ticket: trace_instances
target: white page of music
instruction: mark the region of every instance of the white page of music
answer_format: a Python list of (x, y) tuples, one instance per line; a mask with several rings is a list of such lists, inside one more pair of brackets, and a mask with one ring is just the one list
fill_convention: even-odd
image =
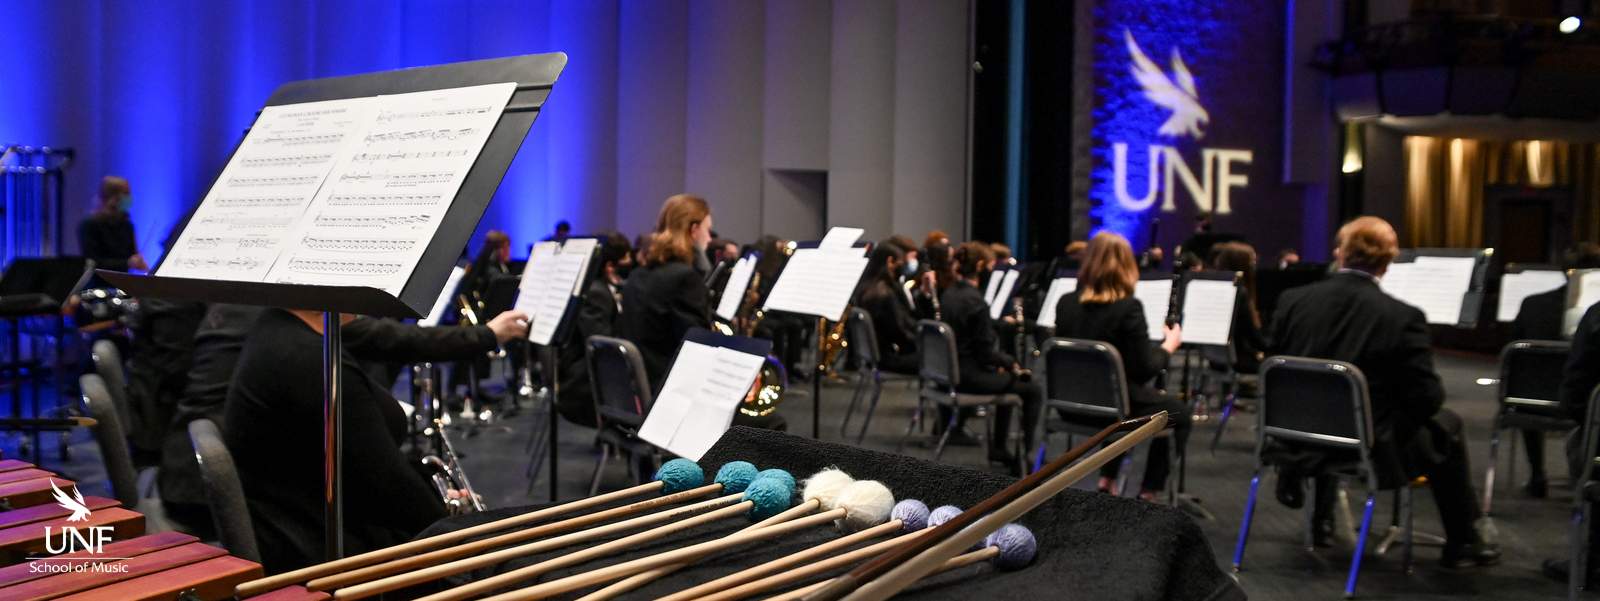
[(1171, 299), (1172, 285), (1172, 279), (1159, 279), (1155, 280), (1139, 280), (1135, 286), (1134, 295), (1142, 304), (1150, 340), (1163, 340), (1165, 336), (1165, 324)]
[(1520, 311), (1522, 302), (1529, 297), (1559, 288), (1567, 283), (1567, 277), (1564, 271), (1552, 270), (1537, 270), (1503, 274), (1497, 310), (1497, 321), (1510, 322), (1516, 319)]
[(640, 430), (640, 438), (685, 458), (698, 461), (729, 428), (736, 410), (753, 383), (765, 359), (760, 356), (744, 353), (726, 348), (685, 341), (679, 351), (660, 393), (656, 398)]
[(590, 258), (598, 240), (585, 238), (568, 240), (547, 263), (550, 267), (543, 281), (536, 280), (531, 284), (535, 309), (530, 315), (532, 319), (529, 332), (530, 342), (541, 345), (549, 345), (567, 310), (570, 299), (581, 291), (577, 288), (581, 283)]
[(1591, 306), (1600, 301), (1600, 270), (1591, 269), (1578, 272), (1575, 276), (1578, 293), (1576, 308), (1579, 318)]
[[(1000, 286), (999, 290), (995, 296), (990, 302), (990, 311), (991, 319), (999, 320), (1011, 296), (1011, 293), (1020, 275), (1020, 270), (1013, 269), (1006, 271)], [(997, 279), (991, 276), (991, 280)]]
[(766, 299), (765, 308), (821, 317), (836, 321), (842, 319), (844, 311), (867, 264), (868, 258), (851, 252), (816, 249), (799, 249), (791, 256)]
[(988, 278), (984, 295), (985, 302), (992, 305), (1001, 285), (1004, 275), (1007, 271), (992, 271)]
[(377, 99), (368, 97), (265, 107), (214, 184), (202, 200), (157, 271), (158, 276), (241, 281), (262, 281), (273, 265), (305, 211), (339, 157), (351, 146), (351, 140), (371, 119)]
[(267, 274), (266, 281), (280, 283), (371, 286), (398, 296), (440, 224), (517, 86), (514, 82), (378, 96), (373, 117), (342, 151), (273, 268)]
[(1053, 279), (1047, 291), (1045, 299), (1036, 322), (1040, 326), (1052, 328), (1056, 327), (1057, 307), (1061, 298), (1069, 294), (1077, 289), (1077, 280), (1073, 277), (1060, 277)]
[(453, 303), (456, 291), (466, 271), (462, 266), (455, 266), (452, 270), (444, 287), (441, 291), (429, 313), (426, 317), (418, 322), (419, 326), (430, 327), (437, 326)]
[(754, 257), (746, 256), (739, 259), (734, 266), (719, 299), (716, 314), (723, 319), (731, 322), (736, 315), (740, 305), (747, 293), (748, 287), (754, 272), (755, 261)]
[(851, 249), (856, 242), (865, 233), (863, 228), (837, 227), (830, 228), (818, 245), (818, 248), (825, 250), (842, 250)]
[(1196, 279), (1188, 282), (1183, 296), (1182, 335), (1184, 343), (1191, 344), (1225, 346), (1229, 341), (1237, 294), (1234, 282)]
[(1459, 323), (1464, 300), (1470, 286), (1476, 259), (1472, 257), (1443, 257), (1421, 256), (1411, 263), (1393, 263), (1380, 282), (1381, 287), (1395, 297), (1422, 310), (1428, 323), (1451, 325)]
[(548, 282), (554, 273), (556, 256), (559, 251), (560, 243), (552, 241), (543, 241), (535, 244), (531, 250), (529, 259), (525, 265), (518, 286), (518, 295), (512, 307), (529, 315), (531, 319), (536, 319), (541, 301), (541, 291), (549, 287)]

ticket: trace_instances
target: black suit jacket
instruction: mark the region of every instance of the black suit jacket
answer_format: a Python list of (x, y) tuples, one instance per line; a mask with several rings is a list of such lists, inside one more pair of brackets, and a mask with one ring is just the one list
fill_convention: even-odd
[(1600, 384), (1600, 303), (1588, 308), (1580, 321), (1574, 334), (1564, 371), (1560, 392), (1562, 405), (1575, 420), (1583, 423), (1590, 397), (1596, 386)]
[(989, 307), (981, 290), (959, 279), (941, 294), (942, 318), (952, 329), (956, 339), (959, 370), (964, 374), (986, 371), (994, 371), (998, 368), (1009, 368), (1015, 361), (1010, 355), (1000, 350), (999, 342), (989, 312)]
[(1403, 446), (1444, 404), (1444, 390), (1433, 366), (1428, 328), (1422, 311), (1383, 292), (1375, 279), (1357, 272), (1339, 272), (1322, 281), (1285, 292), (1279, 301), (1269, 337), (1273, 354), (1303, 356), (1351, 362), (1363, 372), (1368, 382), (1373, 416), (1380, 445), (1389, 439)]
[(1149, 334), (1142, 304), (1138, 299), (1131, 296), (1109, 303), (1081, 303), (1078, 290), (1061, 297), (1058, 301), (1055, 334), (1062, 337), (1094, 340), (1110, 343), (1120, 354), (1129, 387), (1130, 400), (1135, 403), (1149, 404), (1157, 401), (1157, 394), (1151, 383), (1167, 364), (1170, 356), (1160, 345), (1149, 340)]
[(586, 358), (587, 339), (591, 336), (613, 336), (620, 311), (617, 295), (612, 287), (601, 278), (594, 278), (589, 282), (580, 301), (570, 337), (564, 343), (560, 352), (560, 373), (561, 385), (556, 404), (563, 416), (570, 421), (591, 426), (596, 425), (594, 402)]
[(617, 327), (619, 337), (633, 342), (640, 351), (653, 389), (660, 390), (676, 351), (689, 330), (695, 327), (708, 328), (710, 324), (709, 294), (701, 273), (687, 263), (672, 262), (658, 265), (651, 265), (633, 270), (623, 288), (621, 312)]
[(916, 352), (916, 322), (910, 300), (903, 291), (883, 280), (875, 280), (864, 286), (855, 301), (856, 306), (864, 310), (871, 316), (881, 356), (910, 354)]
[(1564, 285), (1556, 289), (1526, 297), (1520, 306), (1519, 312), (1512, 325), (1512, 336), (1514, 340), (1564, 340), (1562, 328), (1566, 311), (1567, 286)]

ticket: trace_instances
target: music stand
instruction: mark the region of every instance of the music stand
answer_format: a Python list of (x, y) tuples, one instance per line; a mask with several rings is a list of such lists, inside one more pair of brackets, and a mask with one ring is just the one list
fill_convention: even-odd
[[(344, 313), (403, 318), (417, 318), (427, 314), (551, 91), (568, 58), (562, 52), (484, 60), (349, 76), (288, 82), (275, 90), (265, 105), (274, 106), (515, 82), (514, 90), (439, 224), (398, 295), (368, 286), (290, 284), (138, 275), (101, 270), (96, 273), (118, 287), (136, 295), (318, 311), (324, 314), (324, 423), (326, 546), (330, 559), (342, 557), (342, 414), (339, 376), (342, 351), (339, 316)], [(195, 214), (190, 212), (175, 231), (181, 235)]]
[[(72, 427), (59, 420), (40, 419), (39, 392), (33, 383), (35, 373), (29, 372), (29, 395), (32, 419), (22, 418), (22, 378), (27, 364), (22, 360), (20, 327), (22, 318), (51, 316), (55, 318), (57, 340), (61, 337), (63, 312), (71, 296), (90, 279), (93, 261), (82, 257), (55, 257), (51, 258), (16, 258), (0, 276), (0, 319), (8, 322), (8, 345), (9, 359), (2, 369), (16, 384), (11, 393), (11, 419), (0, 424), (0, 430), (15, 430), (31, 434), (33, 463), (40, 461), (40, 432), (46, 430), (64, 430)], [(52, 372), (57, 396), (62, 389), (59, 342), (56, 347)]]
[(1415, 263), (1419, 258), (1433, 257), (1444, 258), (1470, 258), (1474, 260), (1468, 287), (1464, 294), (1457, 321), (1453, 324), (1445, 324), (1467, 329), (1476, 328), (1486, 290), (1487, 271), (1494, 254), (1494, 248), (1418, 248), (1416, 249), (1403, 249), (1391, 265), (1390, 270), (1393, 276), (1395, 264)]
[[(575, 236), (560, 244), (560, 250), (565, 252), (568, 243), (578, 240), (595, 241), (586, 260), (587, 267), (579, 273), (572, 290), (565, 294), (565, 303), (548, 344), (540, 345), (532, 340), (531, 329), (529, 345), (541, 347), (538, 359), (544, 366), (542, 372), (548, 384), (550, 405), (546, 420), (545, 443), (549, 472), (549, 494), (551, 503), (559, 499), (559, 483), (558, 478), (559, 416), (556, 408), (560, 393), (560, 349), (569, 342), (575, 325), (574, 308), (579, 305), (591, 279), (599, 274), (603, 267), (598, 259), (604, 241), (592, 236), (580, 237)], [(535, 469), (540, 460), (537, 456), (530, 457), (529, 478), (537, 476)], [(530, 440), (530, 446), (537, 448), (539, 440)], [(531, 364), (535, 357), (530, 351), (527, 361)], [(531, 264), (524, 269), (524, 274), (530, 273)], [(534, 254), (530, 252), (529, 262), (533, 262)], [(555, 260), (551, 257), (545, 260)]]

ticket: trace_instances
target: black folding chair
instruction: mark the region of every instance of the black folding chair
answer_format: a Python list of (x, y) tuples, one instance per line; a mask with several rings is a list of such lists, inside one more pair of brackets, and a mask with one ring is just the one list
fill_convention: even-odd
[(222, 546), (235, 556), (255, 561), (260, 559), (259, 549), (239, 476), (231, 455), (216, 424), (209, 419), (201, 418), (190, 422), (187, 427), (189, 436), (203, 480), (211, 515)]
[[(1378, 472), (1371, 453), (1375, 438), (1367, 384), (1364, 375), (1354, 365), (1338, 361), (1298, 357), (1276, 356), (1264, 361), (1261, 372), (1262, 400), (1259, 412), (1255, 470), (1253, 474), (1233, 559), (1234, 572), (1240, 571), (1258, 494), (1266, 447), (1269, 441), (1325, 451), (1340, 458), (1329, 473), (1341, 477), (1358, 477), (1365, 480), (1368, 489), (1358, 536), (1344, 591), (1345, 598), (1353, 597), (1374, 511), (1375, 495), (1379, 489)], [(1397, 491), (1403, 528), (1404, 553), (1402, 563), (1407, 574), (1411, 572), (1412, 534), (1411, 487), (1402, 485)], [(1315, 503), (1308, 501), (1305, 505), (1305, 545), (1312, 547), (1313, 525), (1311, 518)]]
[(995, 430), (993, 407), (1006, 404), (1021, 407), (1022, 401), (1018, 395), (1009, 393), (993, 394), (974, 394), (956, 392), (960, 379), (955, 337), (948, 324), (933, 320), (919, 320), (918, 340), (921, 357), (918, 404), (906, 431), (897, 448), (898, 453), (903, 447), (904, 441), (920, 423), (929, 404), (950, 408), (950, 416), (935, 447), (934, 460), (940, 459), (949, 436), (957, 425), (962, 408), (978, 408), (988, 418), (991, 435)]
[[(1507, 344), (1501, 352), (1499, 388), (1498, 393), (1499, 405), (1492, 428), (1488, 464), (1485, 477), (1482, 507), (1487, 516), (1491, 511), (1501, 433), (1509, 429), (1559, 433), (1571, 432), (1580, 425), (1566, 414), (1559, 402), (1559, 388), (1571, 344), (1559, 341), (1519, 340)], [(1515, 482), (1517, 436), (1511, 436), (1507, 482)]]
[(1577, 601), (1579, 593), (1585, 588), (1588, 571), (1590, 536), (1590, 524), (1593, 519), (1593, 504), (1600, 499), (1600, 482), (1595, 482), (1595, 470), (1600, 461), (1600, 405), (1600, 386), (1590, 393), (1585, 422), (1582, 429), (1583, 457), (1590, 458), (1577, 469), (1578, 475), (1574, 485), (1573, 503), (1569, 531), (1568, 597), (1570, 601)]
[(602, 474), (613, 449), (627, 457), (631, 477), (637, 482), (651, 474), (641, 468), (641, 461), (654, 462), (657, 448), (637, 436), (653, 403), (653, 396), (640, 352), (634, 344), (626, 340), (602, 336), (589, 336), (586, 345), (586, 356), (596, 408), (597, 424), (596, 444), (602, 449), (591, 478), (590, 495), (597, 494)]
[(846, 438), (849, 424), (857, 407), (863, 400), (867, 402), (864, 419), (856, 439), (856, 444), (861, 444), (868, 430), (881, 394), (886, 375), (890, 378), (903, 377), (896, 374), (885, 374), (880, 368), (881, 356), (873, 321), (869, 313), (859, 308), (851, 308), (848, 313), (847, 332), (850, 342), (849, 347), (858, 366), (858, 376), (857, 385), (846, 413), (840, 427), (840, 438)]

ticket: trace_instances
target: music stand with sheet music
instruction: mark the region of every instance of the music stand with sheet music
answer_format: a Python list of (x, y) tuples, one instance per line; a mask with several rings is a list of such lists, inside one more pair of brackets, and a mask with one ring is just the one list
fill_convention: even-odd
[(1402, 250), (1380, 281), (1380, 287), (1393, 296), (1423, 310), (1429, 324), (1450, 325), (1470, 329), (1476, 327), (1485, 293), (1487, 269), (1495, 249), (1416, 248)]
[[(791, 255), (766, 298), (761, 300), (767, 310), (779, 310), (816, 317), (816, 371), (812, 374), (813, 424), (813, 438), (820, 438), (821, 380), (825, 375), (829, 366), (824, 364), (828, 321), (841, 322), (845, 317), (855, 288), (858, 284), (867, 264), (867, 256), (871, 251), (871, 242), (852, 242), (848, 247), (862, 249), (860, 255), (840, 253), (841, 260), (848, 259), (853, 265), (839, 268), (837, 276), (848, 277), (853, 269), (850, 289), (841, 305), (836, 298), (821, 297), (828, 291), (816, 289), (805, 290), (805, 299), (789, 298), (787, 290), (780, 295), (780, 287), (802, 251), (817, 251), (822, 249), (823, 242), (837, 242), (835, 230), (845, 230), (860, 235), (861, 230), (853, 228), (831, 228), (823, 241), (795, 242), (795, 254)], [(825, 310), (820, 304), (829, 304)], [(818, 258), (826, 255), (810, 255)]]
[(1558, 266), (1547, 264), (1527, 264), (1511, 263), (1506, 265), (1500, 281), (1497, 299), (1496, 320), (1500, 322), (1514, 322), (1520, 312), (1522, 302), (1528, 297), (1550, 291), (1566, 285), (1568, 281), (1568, 272)]
[[(556, 406), (560, 394), (559, 351), (570, 339), (574, 325), (574, 308), (579, 305), (590, 281), (600, 270), (599, 257), (602, 239), (587, 237), (570, 237), (562, 243), (547, 241), (535, 245), (521, 276), (514, 306), (527, 312), (541, 331), (536, 333), (531, 326), (528, 343), (540, 349), (539, 355), (544, 367), (543, 374), (548, 386), (550, 404), (543, 441), (530, 439), (530, 447), (538, 448), (542, 443), (546, 450), (550, 474), (549, 493), (551, 503), (558, 500), (558, 473), (559, 421)], [(556, 261), (570, 252), (586, 253), (572, 283), (545, 278), (555, 274), (553, 265), (536, 265), (536, 261)], [(537, 475), (538, 456), (530, 456), (529, 479)], [(548, 330), (549, 339), (541, 341), (545, 320), (552, 320), (555, 325)], [(555, 304), (544, 304), (545, 294), (556, 300)], [(540, 247), (550, 249), (550, 255), (538, 252)], [(525, 294), (536, 295), (532, 298), (522, 298)], [(528, 361), (533, 361), (533, 353), (529, 353)]]
[[(48, 420), (40, 418), (39, 391), (35, 380), (37, 371), (31, 368), (35, 362), (22, 360), (20, 326), (23, 318), (53, 316), (57, 340), (61, 338), (64, 330), (63, 313), (72, 295), (90, 279), (94, 262), (83, 257), (54, 257), (50, 258), (15, 258), (0, 276), (0, 319), (8, 322), (8, 360), (0, 370), (13, 384), (10, 394), (11, 416), (0, 428), (31, 434), (33, 461), (39, 463), (41, 430), (67, 430), (62, 420)], [(54, 352), (52, 373), (56, 395), (62, 390), (61, 344), (57, 344)], [(32, 418), (23, 418), (23, 388), (28, 389)]]
[[(98, 275), (136, 296), (162, 297), (323, 312), (324, 370), (324, 421), (326, 548), (329, 559), (343, 557), (342, 413), (340, 387), (340, 314), (411, 318), (421, 317), (430, 309), (567, 62), (565, 53), (548, 53), (292, 82), (279, 86), (268, 99), (251, 130), (262, 125), (264, 116), (284, 116), (296, 109), (275, 107), (325, 101), (363, 116), (344, 123), (329, 117), (325, 130), (314, 130), (300, 138), (267, 138), (283, 144), (352, 144), (361, 126), (376, 130), (386, 117), (390, 124), (421, 124), (440, 117), (494, 120), (464, 175), (449, 172), (446, 186), (456, 186), (441, 215), (421, 215), (434, 227), (418, 255), (400, 263), (388, 262), (379, 270), (389, 277), (405, 276), (397, 293), (371, 286), (289, 283), (280, 278), (267, 282), (269, 271), (255, 279), (214, 277), (174, 277), (161, 275), (176, 254), (192, 247), (185, 234), (191, 226), (208, 227), (205, 218), (197, 222), (194, 215), (223, 200), (204, 199), (175, 229), (177, 242), (150, 276), (100, 270)], [(397, 101), (385, 104), (385, 97), (435, 91), (434, 97), (479, 86), (511, 88), (503, 104), (463, 107), (452, 113), (409, 108)], [(333, 157), (332, 166), (363, 159), (371, 162), (362, 170), (351, 168), (338, 180), (393, 178), (396, 185), (414, 185), (440, 173), (389, 172), (397, 157), (359, 155)], [(373, 132), (364, 141), (439, 141), (479, 135), (475, 128)], [(319, 177), (300, 178), (313, 192), (288, 199), (303, 207), (315, 205), (324, 183), (333, 178), (331, 167)], [(210, 188), (237, 186), (246, 183), (224, 178), (251, 137), (248, 131)], [(293, 238), (296, 228), (286, 227), (279, 242), (285, 253), (304, 251), (312, 242)], [(357, 268), (356, 261), (316, 263), (307, 260), (306, 269), (321, 269), (325, 280), (332, 272)], [(175, 264), (178, 270), (218, 267), (205, 261)], [(226, 268), (256, 269), (260, 263), (243, 262)], [(359, 205), (372, 200), (352, 195), (344, 200)], [(384, 202), (407, 202), (401, 192)], [(308, 222), (303, 213), (284, 222)], [(470, 149), (456, 156), (458, 161), (471, 156)], [(361, 114), (382, 106), (386, 112)], [(434, 202), (446, 200), (441, 191)]]
[[(661, 391), (654, 399), (639, 433), (639, 438), (658, 448), (697, 462), (729, 427), (745, 395), (755, 381), (772, 345), (770, 340), (720, 334), (701, 328), (691, 328), (676, 352)], [(717, 381), (737, 372), (740, 381)], [(707, 369), (706, 362), (720, 363), (719, 369)], [(705, 414), (707, 409), (724, 413)], [(723, 349), (734, 353), (724, 354)]]

